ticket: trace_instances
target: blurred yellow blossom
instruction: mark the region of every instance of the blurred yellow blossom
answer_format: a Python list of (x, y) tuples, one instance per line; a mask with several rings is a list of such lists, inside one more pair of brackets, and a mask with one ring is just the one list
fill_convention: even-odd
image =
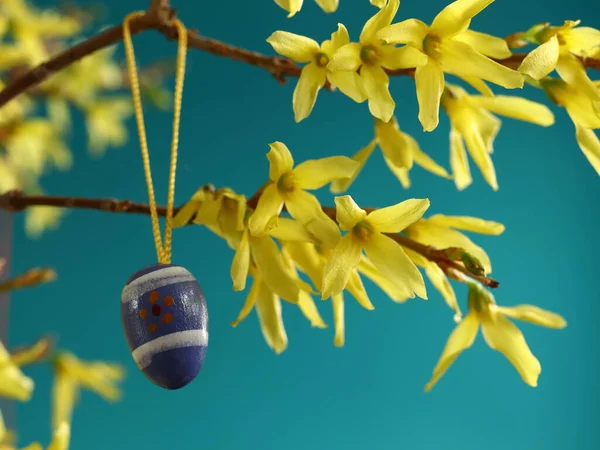
[(55, 430), (63, 423), (71, 423), (72, 411), (77, 401), (80, 387), (88, 389), (96, 393), (108, 401), (114, 402), (120, 400), (122, 393), (117, 383), (123, 380), (125, 376), (124, 370), (120, 365), (103, 362), (83, 362), (71, 353), (63, 351), (55, 357), (54, 362), (55, 381), (53, 391), (53, 426)]
[(113, 98), (96, 101), (87, 108), (86, 121), (88, 132), (89, 147), (94, 155), (101, 156), (108, 146), (117, 147), (123, 146), (127, 140), (127, 129), (124, 123), (133, 113), (133, 107), (130, 101), (125, 98)]
[[(275, 0), (276, 4), (289, 13), (288, 18), (293, 17), (296, 13), (300, 11), (303, 5), (304, 0)], [(329, 13), (335, 12), (338, 8), (339, 0), (315, 0), (315, 2), (324, 12)]]
[(560, 315), (529, 305), (518, 305), (514, 307), (501, 307), (497, 305), (492, 294), (485, 290), (478, 284), (469, 284), (468, 313), (460, 322), (450, 336), (435, 368), (431, 379), (424, 388), (428, 392), (444, 374), (461, 353), (472, 345), (481, 326), (484, 338), (489, 347), (502, 353), (516, 369), (525, 383), (533, 387), (537, 386), (538, 378), (541, 371), (541, 365), (537, 359), (531, 352), (521, 332), (507, 317), (532, 323), (544, 327), (560, 329), (566, 327), (566, 322)]
[[(70, 428), (69, 424), (64, 422), (54, 430), (53, 436), (53, 440), (47, 448), (47, 450), (68, 450), (70, 437)], [(0, 450), (18, 450), (15, 446), (14, 442), (15, 440), (14, 435), (6, 430), (2, 414), (0, 410)], [(43, 446), (40, 444), (35, 442), (20, 450), (43, 450)]]
[(18, 365), (13, 362), (10, 355), (4, 346), (0, 341), (0, 397), (6, 397), (21, 401), (27, 401), (31, 398), (34, 386), (34, 382), (22, 373)]
[(331, 35), (331, 39), (325, 41), (320, 45), (312, 39), (292, 33), (281, 31), (274, 32), (267, 40), (279, 54), (300, 63), (308, 63), (303, 67), (293, 95), (293, 106), (296, 122), (299, 122), (309, 116), (314, 106), (319, 91), (328, 81), (346, 95), (360, 104), (367, 98), (360, 78), (357, 72), (332, 72), (327, 66), (337, 50), (350, 42), (348, 31), (342, 24), (338, 24), (338, 30)]
[[(600, 103), (589, 97), (587, 90), (584, 86), (580, 84), (568, 83), (564, 80), (547, 78), (540, 81), (542, 86), (549, 98), (555, 103), (565, 108), (575, 126), (576, 132), (576, 137), (579, 147), (595, 170), (600, 176), (600, 141), (597, 135), (593, 130), (600, 129)], [(600, 93), (600, 88), (596, 86), (595, 87)]]
[(401, 43), (418, 50), (426, 57), (427, 64), (416, 68), (415, 80), (419, 109), (419, 119), (425, 131), (432, 131), (437, 127), (439, 120), (439, 109), (440, 99), (444, 90), (444, 72), (458, 76), (473, 84), (478, 84), (478, 80), (486, 80), (507, 88), (522, 88), (524, 82), (521, 74), (494, 61), (487, 56), (510, 56), (506, 42), (492, 36), (471, 32), (467, 34), (471, 19), (495, 0), (457, 0), (444, 8), (435, 18), (430, 27), (418, 19), (410, 19), (386, 27), (377, 34), (378, 38), (389, 43)]
[(493, 152), (493, 144), (502, 122), (491, 113), (496, 113), (519, 120), (525, 121), (543, 126), (551, 126), (554, 122), (554, 117), (551, 111), (544, 105), (523, 98), (510, 96), (496, 96), (492, 97), (468, 94), (458, 86), (446, 84), (440, 103), (448, 115), (451, 123), (450, 140), (450, 161), (455, 183), (458, 189), (462, 190), (471, 184), (472, 180), (465, 149), (465, 145), (471, 157), (482, 173), (486, 181), (494, 190), (498, 190), (498, 185), (494, 166), (490, 156)]
[(421, 150), (419, 145), (414, 138), (401, 130), (398, 125), (396, 118), (393, 118), (387, 123), (375, 118), (375, 137), (371, 142), (352, 157), (359, 165), (353, 176), (348, 178), (334, 181), (331, 185), (331, 193), (341, 193), (346, 191), (356, 179), (377, 145), (382, 151), (386, 163), (392, 172), (399, 180), (405, 189), (411, 186), (408, 174), (414, 163), (434, 174), (446, 178), (450, 178), (445, 168), (436, 163), (431, 157)]
[(277, 225), (279, 215), (284, 205), (291, 216), (305, 226), (320, 240), (327, 241), (336, 236), (338, 231), (336, 226), (329, 219), (322, 210), (318, 199), (306, 191), (318, 189), (335, 180), (351, 177), (358, 166), (356, 162), (349, 158), (342, 156), (337, 156), (305, 161), (294, 168), (294, 160), (287, 146), (280, 142), (270, 143), (270, 150), (267, 156), (270, 162), (269, 181), (260, 196), (256, 209), (249, 219), (249, 231), (254, 236), (262, 236)]
[(359, 264), (363, 249), (376, 268), (393, 283), (408, 290), (413, 298), (415, 293), (425, 300), (427, 296), (422, 275), (400, 246), (390, 237), (383, 233), (399, 233), (420, 219), (429, 206), (429, 199), (411, 199), (389, 207), (374, 210), (368, 214), (355, 203), (351, 196), (335, 197), (336, 209), (336, 219), (342, 229), (348, 232), (336, 245), (323, 270), (322, 298), (328, 298), (339, 293), (347, 286), (353, 269)]
[(381, 40), (376, 36), (379, 31), (391, 23), (399, 7), (399, 0), (389, 0), (383, 8), (367, 21), (363, 28), (360, 36), (359, 43), (349, 43), (338, 50), (327, 67), (332, 72), (344, 71), (349, 72), (355, 72), (359, 70), (361, 80), (368, 99), (369, 109), (372, 115), (386, 122), (390, 120), (394, 112), (395, 103), (389, 91), (389, 77), (384, 69), (397, 70), (418, 67), (424, 65), (427, 61), (427, 57), (422, 53), (409, 46), (398, 48), (394, 46), (382, 44)]
[[(487, 274), (492, 270), (490, 259), (486, 252), (458, 230), (467, 231), (488, 235), (501, 235), (506, 227), (500, 223), (473, 217), (463, 216), (449, 216), (437, 214), (426, 219), (422, 219), (407, 228), (404, 232), (409, 238), (420, 243), (440, 249), (452, 248), (460, 248), (477, 258), (482, 264)], [(434, 286), (441, 294), (448, 305), (456, 312), (458, 317), (462, 315), (453, 289), (446, 275), (440, 267), (423, 256), (409, 249), (404, 249), (408, 256), (416, 264), (424, 268), (428, 277)]]

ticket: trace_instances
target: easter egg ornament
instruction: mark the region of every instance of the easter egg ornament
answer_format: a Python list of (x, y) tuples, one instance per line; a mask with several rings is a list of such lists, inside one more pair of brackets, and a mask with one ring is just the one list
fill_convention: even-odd
[(148, 379), (160, 387), (171, 390), (182, 388), (191, 382), (201, 370), (205, 358), (208, 341), (208, 314), (204, 295), (195, 277), (185, 268), (171, 264), (172, 230), (178, 135), (183, 88), (187, 42), (187, 32), (183, 24), (175, 18), (174, 23), (178, 31), (178, 47), (171, 161), (164, 241), (163, 246), (154, 194), (137, 71), (130, 30), (130, 21), (144, 13), (131, 13), (124, 21), (123, 30), (127, 61), (149, 200), (149, 205), (158, 264), (154, 264), (137, 271), (127, 281), (121, 295), (121, 318), (125, 335), (135, 363)]

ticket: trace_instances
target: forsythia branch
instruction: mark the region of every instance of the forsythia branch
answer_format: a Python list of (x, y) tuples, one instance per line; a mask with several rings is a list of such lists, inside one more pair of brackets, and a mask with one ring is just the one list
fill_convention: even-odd
[[(97, 51), (123, 41), (123, 31), (121, 23), (75, 46), (68, 49), (11, 81), (0, 94), (0, 107), (19, 95), (38, 85), (53, 74), (62, 70), (81, 59)], [(200, 36), (195, 30), (188, 30), (188, 46), (200, 50), (219, 56), (225, 57), (264, 69), (277, 79), (281, 84), (285, 83), (287, 77), (300, 77), (301, 67), (289, 59), (276, 56), (269, 56), (230, 45), (220, 41)], [(147, 13), (131, 23), (131, 33), (136, 34), (151, 29), (158, 31), (169, 39), (176, 39), (177, 31), (171, 20), (176, 16), (175, 10), (170, 7), (168, 0), (152, 0)], [(508, 58), (496, 61), (506, 66), (516, 69), (527, 55), (526, 53), (515, 53)], [(600, 59), (580, 58), (585, 67), (600, 70)], [(399, 70), (386, 70), (388, 74), (394, 76), (414, 74), (414, 69), (403, 69)], [(328, 83), (327, 88), (332, 88)]]
[(22, 274), (16, 276), (4, 282), (0, 283), (0, 293), (2, 293), (21, 288), (32, 287), (49, 282), (54, 281), (56, 277), (56, 274), (52, 268), (33, 268)]
[[(62, 208), (91, 209), (115, 213), (126, 213), (150, 215), (150, 205), (143, 203), (136, 203), (129, 200), (105, 199), (96, 199), (76, 197), (56, 196), (28, 196), (18, 191), (10, 191), (0, 196), (0, 209), (16, 212), (24, 210), (29, 207), (38, 206), (48, 206)], [(495, 288), (499, 286), (499, 282), (492, 278), (471, 273), (462, 265), (450, 259), (444, 251), (418, 242), (399, 234), (388, 234), (399, 244), (420, 254), (436, 264), (450, 276), (454, 279), (453, 272), (459, 272), (468, 277), (476, 280), (488, 287)], [(336, 214), (334, 207), (323, 207), (323, 211), (330, 217), (335, 220)], [(249, 206), (255, 205), (260, 194), (260, 190), (248, 200)], [(166, 207), (158, 205), (157, 210), (159, 216), (166, 216)], [(175, 215), (180, 208), (175, 208), (174, 213)], [(365, 208), (368, 212), (374, 208)]]

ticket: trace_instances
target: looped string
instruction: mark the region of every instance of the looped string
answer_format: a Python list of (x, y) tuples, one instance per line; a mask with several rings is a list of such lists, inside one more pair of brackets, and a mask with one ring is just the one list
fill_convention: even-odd
[(133, 12), (126, 17), (123, 24), (123, 33), (129, 77), (130, 81), (145, 176), (148, 193), (154, 239), (159, 263), (164, 264), (169, 264), (171, 260), (173, 215), (177, 156), (182, 99), (187, 47), (187, 30), (179, 19), (172, 20), (178, 31), (178, 49), (176, 67), (174, 101), (174, 109), (173, 128), (166, 217), (164, 240), (164, 247), (162, 242), (151, 172), (147, 140), (141, 98), (139, 82), (130, 28), (130, 22), (136, 18), (143, 16), (145, 12)]

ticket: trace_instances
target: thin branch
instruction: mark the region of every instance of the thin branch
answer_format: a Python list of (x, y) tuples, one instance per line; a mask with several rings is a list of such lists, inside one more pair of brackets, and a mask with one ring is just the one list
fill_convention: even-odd
[[(49, 206), (62, 208), (85, 209), (99, 210), (104, 212), (137, 214), (150, 215), (149, 205), (144, 203), (136, 203), (128, 200), (106, 199), (97, 199), (61, 196), (28, 196), (18, 191), (10, 191), (0, 196), (0, 209), (17, 212), (33, 206)], [(450, 276), (452, 271), (456, 271), (478, 281), (487, 287), (495, 288), (500, 285), (494, 278), (476, 275), (470, 272), (462, 265), (450, 259), (444, 251), (418, 242), (399, 234), (388, 234), (401, 245), (422, 255), (431, 261), (439, 265)], [(257, 194), (253, 195), (248, 201), (249, 206), (254, 207), (260, 194), (260, 189)], [(323, 207), (324, 212), (335, 219), (335, 207)], [(163, 206), (157, 206), (158, 216), (166, 216), (166, 208)], [(174, 208), (175, 215), (180, 208)], [(193, 223), (189, 221), (188, 225)]]
[(2, 293), (14, 290), (28, 287), (32, 287), (50, 282), (56, 280), (56, 274), (52, 268), (35, 268), (27, 271), (1, 283), (0, 284), (0, 293)]
[[(81, 59), (97, 51), (120, 42), (123, 38), (123, 32), (122, 25), (118, 25), (103, 32), (57, 55), (48, 61), (36, 67), (31, 69), (20, 77), (9, 82), (0, 94), (0, 107), (16, 97), (41, 83), (53, 74), (62, 70)], [(189, 30), (188, 35), (188, 46), (215, 55), (228, 58), (261, 68), (267, 71), (281, 83), (285, 83), (287, 77), (299, 77), (302, 68), (293, 61), (289, 59), (277, 56), (270, 56), (233, 46), (217, 40), (200, 36), (195, 30)], [(175, 17), (175, 11), (169, 5), (169, 0), (152, 0), (148, 13), (130, 23), (132, 34), (136, 34), (149, 29), (157, 30), (169, 39), (177, 39), (177, 30), (170, 21)], [(496, 61), (511, 68), (517, 68), (527, 54), (523, 53), (515, 53), (508, 58)], [(600, 70), (600, 59), (580, 58), (585, 67)], [(414, 69), (402, 69), (400, 70), (387, 70), (388, 74), (394, 76), (407, 75), (414, 76)], [(325, 86), (331, 90), (330, 85)]]

